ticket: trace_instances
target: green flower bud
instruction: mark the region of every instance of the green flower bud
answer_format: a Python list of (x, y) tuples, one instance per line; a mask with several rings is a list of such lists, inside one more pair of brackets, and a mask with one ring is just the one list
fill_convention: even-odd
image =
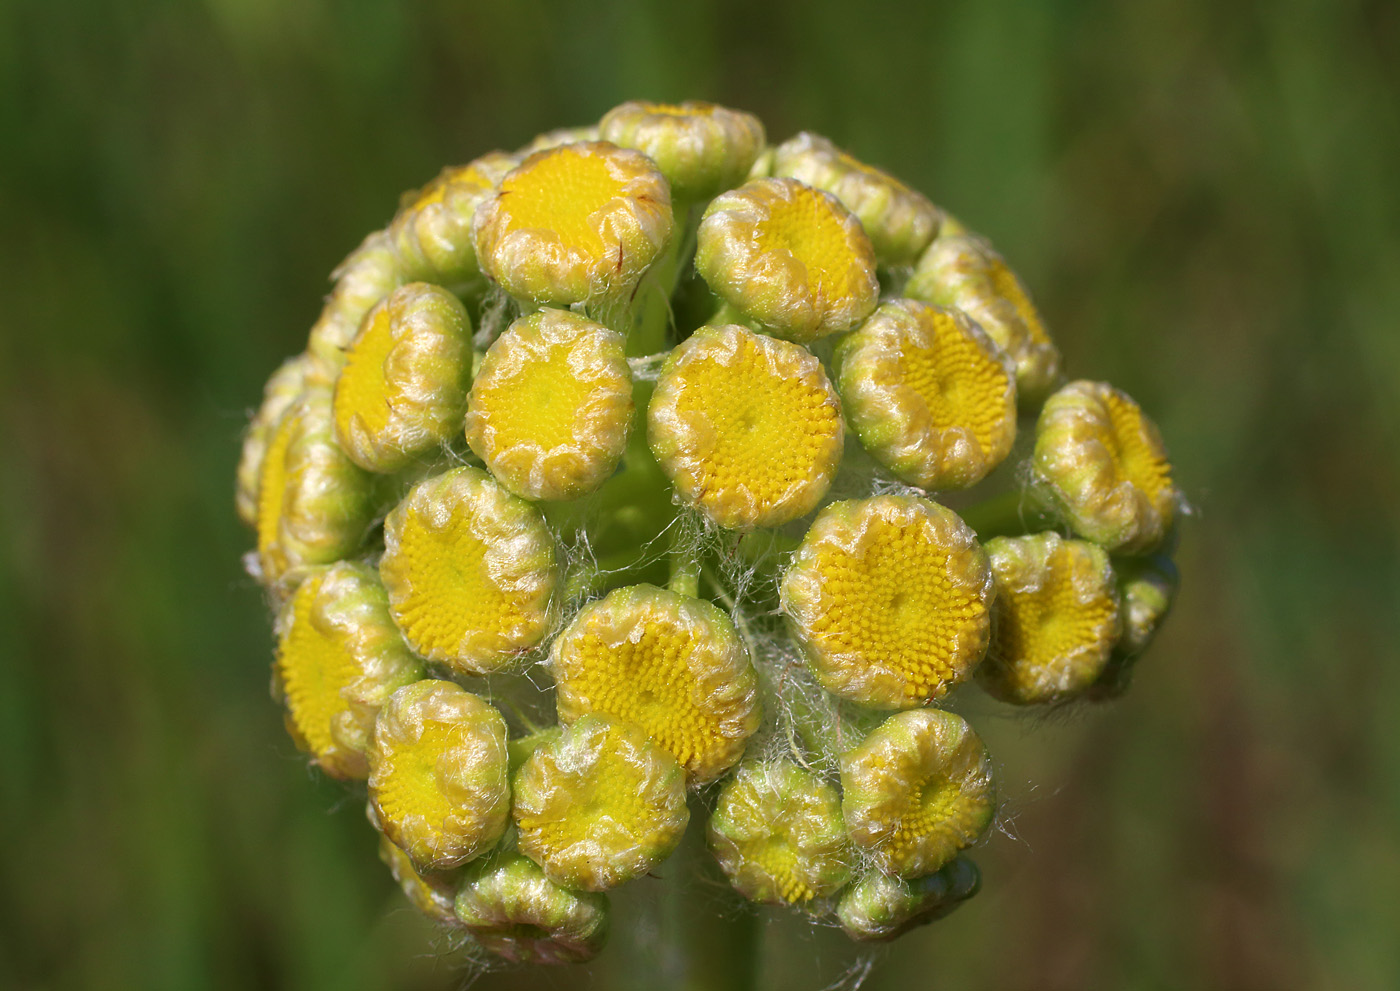
[(566, 306), (576, 303), (614, 303), (629, 299), (642, 275), (670, 240), (673, 222), (669, 189), (663, 177), (645, 156), (602, 141), (563, 145), (533, 154), (503, 178), (495, 194), (477, 209), (474, 226), (477, 255), (483, 271), (515, 298), (539, 305)]
[(344, 353), (356, 335), (365, 316), (371, 308), (396, 288), (410, 279), (386, 232), (375, 231), (331, 273), (335, 285), (310, 333), (306, 350), (310, 358), (308, 384), (332, 388), (344, 363)]
[(802, 347), (730, 325), (703, 327), (673, 350), (662, 370), (648, 410), (648, 441), (657, 460), (684, 502), (697, 508), (721, 526), (734, 529), (781, 525), (812, 511), (826, 493), (840, 465), (844, 433), (839, 400), (819, 361)]
[(245, 429), (236, 476), (236, 509), (240, 519), (250, 527), (256, 528), (258, 519), (258, 489), (260, 473), (269, 440), (284, 412), (304, 391), (309, 361), (307, 355), (303, 354), (286, 360), (269, 379), (265, 385), (263, 401)]
[(723, 787), (708, 825), (709, 844), (726, 876), (743, 897), (762, 903), (818, 907), (849, 880), (851, 852), (847, 843), (838, 792), (829, 783), (789, 761), (742, 764), (732, 779)]
[(529, 499), (560, 500), (576, 498), (595, 490), (614, 473), (625, 449), (633, 412), (632, 383), (622, 334), (566, 310), (544, 309), (515, 321), (488, 349), (472, 389), (465, 424), (466, 441), (499, 481), (514, 493)]
[(459, 882), (458, 872), (419, 872), (407, 854), (381, 835), (379, 845), (380, 860), (387, 865), (395, 881), (415, 908), (430, 920), (440, 925), (456, 927), (461, 924), (453, 909)]
[(922, 498), (881, 496), (834, 503), (821, 510), (796, 553), (781, 585), (782, 606), (814, 676), (830, 693), (881, 710), (925, 705), (968, 677), (983, 657), (988, 643), (993, 588), (986, 557), (969, 527), (951, 510)]
[(296, 576), (288, 573), (308, 565), (330, 563), (351, 555), (363, 545), (375, 513), (373, 478), (347, 458), (335, 442), (329, 390), (311, 386), (283, 415), (269, 441), (261, 468), (259, 484), (257, 577), (269, 587)]
[(593, 958), (605, 943), (608, 931), (609, 907), (607, 895), (569, 890), (550, 881), (537, 865), (519, 855), (485, 860), (480, 867), (467, 870), (470, 878), (455, 898), (455, 915), (481, 946), (513, 963), (563, 964), (584, 962)]
[(995, 800), (990, 759), (979, 737), (960, 716), (936, 709), (920, 709), (891, 715), (859, 745), (840, 758), (844, 816), (851, 840), (870, 855), (880, 872), (914, 879), (938, 870), (963, 849), (976, 842), (994, 820)]
[(385, 520), (385, 549), (379, 571), (388, 592), (393, 616), (409, 644), (421, 655), (467, 674), (485, 674), (512, 666), (519, 656), (541, 642), (552, 621), (552, 601), (558, 578), (553, 539), (541, 515), (533, 506), (509, 494), (481, 470), (462, 466), (418, 483)]
[(450, 682), (424, 679), (397, 690), (379, 712), (369, 756), (369, 798), (385, 836), (406, 853), (420, 871), (443, 871), (462, 865), (490, 849), (502, 835), (508, 822), (510, 805), (506, 723), (498, 711), (488, 703)]
[(976, 865), (965, 857), (959, 855), (936, 873), (910, 880), (888, 876), (878, 872), (870, 872), (846, 891), (837, 908), (837, 918), (846, 934), (856, 941), (889, 941), (914, 928), (944, 917), (976, 894), (980, 888), (981, 877)]
[(1173, 562), (1166, 555), (1158, 554), (1147, 558), (1120, 560), (1116, 566), (1121, 603), (1122, 633), (1103, 671), (1091, 687), (1088, 696), (1096, 700), (1103, 701), (1119, 697), (1128, 689), (1137, 657), (1147, 649), (1170, 610), (1179, 581), (1179, 574)]
[(1074, 697), (1090, 686), (1103, 670), (1120, 630), (1118, 595), (1108, 555), (1099, 546), (1083, 541), (1062, 539), (1056, 532), (993, 539), (985, 545), (997, 586), (991, 649), (977, 673), (979, 683), (994, 697), (1016, 704), (1048, 703)]
[(974, 319), (1015, 364), (1019, 400), (1026, 409), (1037, 405), (1059, 378), (1060, 356), (1022, 283), (985, 239), (973, 235), (948, 233), (949, 225), (944, 223), (944, 234), (936, 239), (920, 259), (915, 272), (903, 290), (907, 296), (935, 304), (956, 307)]
[(570, 723), (589, 713), (606, 714), (636, 725), (683, 764), (693, 783), (711, 781), (737, 762), (760, 721), (756, 679), (748, 655), (730, 619), (711, 603), (645, 584), (613, 590), (603, 599), (586, 604), (553, 642), (550, 658), (561, 722)]
[(389, 615), (387, 597), (373, 569), (355, 562), (340, 562), (324, 569), (316, 569), (303, 581), (278, 618), (278, 653), (274, 669), (274, 694), (286, 706), (289, 733), (329, 776), (363, 779), (369, 775), (366, 753), (379, 709), (394, 691), (423, 677), (423, 663), (410, 652)]
[(1037, 422), (1035, 446), (1031, 465), (1033, 491), (1077, 534), (1120, 554), (1142, 554), (1157, 548), (1172, 525), (1181, 496), (1172, 481), (1170, 464), (1158, 429), (1131, 398), (1109, 384), (1079, 380), (1066, 385), (1047, 400)]
[(859, 221), (832, 195), (787, 178), (757, 179), (711, 200), (698, 230), (696, 268), (713, 291), (749, 319), (781, 337), (803, 344), (855, 327), (875, 308), (879, 294), (874, 251)]
[(369, 312), (350, 346), (335, 388), (333, 407), (337, 438), (343, 450), (361, 467), (376, 472), (395, 472), (448, 441), (461, 429), (471, 377), (472, 357), (470, 317), (457, 297), (439, 286), (416, 281), (397, 288)]
[(978, 483), (1010, 453), (1016, 430), (1015, 370), (979, 327), (958, 310), (933, 307), (913, 300), (897, 299), (882, 305), (860, 329), (843, 339), (835, 355), (840, 369), (837, 382), (847, 418), (868, 451), (903, 481), (932, 490), (961, 489)]
[(834, 195), (859, 219), (872, 243), (878, 260), (885, 265), (912, 265), (938, 233), (942, 213), (924, 196), (883, 171), (860, 162), (820, 135), (810, 132), (802, 132), (775, 148), (772, 175), (790, 177)]
[(479, 205), (494, 192), (503, 176), (520, 163), (519, 157), (496, 150), (464, 166), (448, 167), (422, 189), (405, 195), (400, 209), (386, 230), (403, 271), (411, 277), (458, 288), (468, 284), (480, 274), (471, 227)]
[(672, 193), (677, 200), (691, 202), (707, 199), (742, 182), (764, 145), (765, 135), (762, 124), (754, 115), (695, 100), (676, 105), (629, 101), (606, 113), (599, 126), (600, 137), (619, 146), (639, 150), (653, 160), (671, 185)]
[(605, 716), (587, 715), (570, 724), (556, 740), (545, 742), (525, 761), (514, 780), (514, 811), (520, 851), (542, 866), (546, 875), (560, 885), (599, 892), (650, 872), (677, 848), (688, 821), (683, 770), (672, 755), (651, 741), (639, 727)]

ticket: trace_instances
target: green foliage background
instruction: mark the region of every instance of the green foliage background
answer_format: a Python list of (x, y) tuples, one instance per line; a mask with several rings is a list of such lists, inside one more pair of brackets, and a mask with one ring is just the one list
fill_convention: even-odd
[[(591, 121), (623, 98), (711, 98), (758, 112), (776, 139), (809, 127), (898, 174), (991, 236), (1032, 286), (1075, 374), (1115, 381), (1157, 417), (1198, 514), (1185, 529), (1180, 606), (1122, 704), (1044, 719), (985, 719), (1015, 827), (980, 854), (986, 889), (968, 908), (884, 952), (867, 988), (1397, 988), (1400, 977), (1400, 400), (1400, 7), (1382, 0), (1142, 0), (622, 3), (292, 0), (9, 0), (0, 10), (0, 985), (10, 988), (457, 988), (464, 976), (392, 890), (357, 803), (305, 770), (267, 697), (270, 636), (260, 597), (238, 566), (252, 538), (235, 522), (230, 494), (240, 428), (266, 374), (301, 345), (336, 261), (392, 212), (399, 191), (493, 147), (516, 147), (544, 128)], [(769, 922), (763, 963), (765, 987), (816, 989), (855, 959), (837, 937)], [(621, 966), (606, 956), (594, 971), (489, 975), (480, 988), (612, 986)]]

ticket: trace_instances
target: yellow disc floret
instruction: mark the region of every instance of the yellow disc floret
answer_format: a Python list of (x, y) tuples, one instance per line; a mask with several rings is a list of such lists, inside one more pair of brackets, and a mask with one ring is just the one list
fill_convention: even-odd
[(547, 876), (560, 885), (599, 892), (647, 873), (672, 853), (681, 839), (688, 821), (684, 772), (673, 756), (650, 740), (638, 726), (605, 716), (587, 715), (570, 724), (560, 736), (540, 746), (524, 763), (514, 778), (514, 813), (520, 850), (541, 866)]
[(999, 349), (962, 312), (899, 298), (881, 306), (859, 330), (843, 339), (839, 347), (837, 384), (848, 420), (868, 451), (903, 481), (929, 489), (960, 489), (976, 484), (1009, 454), (1016, 432), (1015, 375)]
[(1060, 378), (1060, 356), (1022, 283), (985, 239), (966, 233), (949, 233), (955, 226), (945, 224), (945, 233), (934, 241), (918, 262), (917, 270), (905, 287), (905, 295), (932, 303), (955, 307), (967, 313), (1012, 360), (1016, 368), (1018, 395), (1023, 407), (1031, 408), (1040, 402)]
[(582, 608), (551, 646), (551, 664), (556, 682), (559, 718), (567, 724), (589, 713), (604, 713), (636, 724), (683, 765), (694, 783), (714, 779), (737, 762), (760, 720), (756, 680), (746, 651), (730, 619), (711, 603), (645, 584), (616, 590)]
[(828, 489), (840, 463), (844, 432), (838, 398), (819, 361), (802, 347), (730, 325), (702, 328), (673, 351), (659, 378), (648, 411), (648, 439), (654, 455), (684, 501), (695, 506), (723, 527), (743, 529), (784, 524), (814, 509)]
[(262, 403), (250, 419), (244, 434), (236, 476), (236, 508), (241, 521), (252, 527), (257, 528), (259, 478), (268, 443), (283, 414), (300, 396), (305, 388), (310, 358), (303, 354), (286, 360), (269, 379), (265, 385)]
[(295, 580), (302, 566), (335, 562), (356, 551), (365, 541), (375, 509), (371, 476), (350, 461), (335, 442), (331, 410), (331, 393), (324, 388), (312, 387), (287, 409), (271, 436), (261, 465), (259, 482), (257, 575), (265, 584), (276, 585)]
[(624, 451), (633, 412), (632, 381), (625, 354), (625, 338), (621, 334), (566, 310), (544, 309), (514, 322), (488, 349), (470, 395), (465, 431), (468, 443), (503, 486), (528, 499), (559, 500), (576, 498), (596, 489), (613, 474)]
[(551, 882), (536, 864), (520, 855), (495, 856), (467, 869), (468, 878), (456, 896), (455, 910), (458, 921), (465, 926), (477, 944), (511, 962), (555, 965), (584, 962), (594, 957), (606, 941), (609, 925), (609, 902), (605, 894), (573, 891)]
[(947, 864), (958, 852), (975, 842), (992, 822), (996, 804), (989, 756), (979, 737), (959, 715), (935, 709), (924, 709), (894, 714), (869, 734), (865, 741), (841, 757), (843, 812), (851, 840), (867, 852), (882, 872), (911, 879), (929, 874)]
[(790, 177), (833, 194), (860, 220), (881, 263), (889, 265), (911, 265), (938, 232), (942, 214), (925, 196), (883, 171), (858, 161), (824, 137), (810, 132), (802, 132), (775, 148), (771, 175)]
[(537, 509), (507, 492), (479, 469), (461, 467), (418, 483), (385, 521), (385, 552), (379, 566), (395, 619), (409, 644), (421, 655), (467, 673), (483, 674), (510, 666), (520, 654), (539, 644), (550, 624), (552, 599), (557, 579), (553, 539)]
[(932, 874), (909, 880), (872, 871), (850, 886), (843, 895), (835, 913), (843, 930), (851, 939), (859, 941), (889, 941), (916, 927), (943, 918), (980, 890), (981, 876), (975, 864), (965, 856), (959, 856)]
[(891, 495), (834, 503), (819, 513), (781, 582), (782, 603), (814, 675), (827, 690), (861, 704), (883, 709), (906, 708), (925, 704), (967, 677), (985, 654), (989, 633), (992, 580), (986, 557), (969, 527), (953, 511), (924, 499)]
[(813, 773), (786, 761), (771, 763), (745, 763), (721, 792), (708, 825), (709, 844), (723, 870), (736, 890), (749, 900), (771, 904), (791, 904), (814, 907), (837, 892), (849, 880), (851, 859), (836, 789)]
[(340, 778), (364, 778), (369, 774), (365, 753), (370, 743), (376, 714), (393, 691), (423, 677), (423, 665), (403, 641), (389, 613), (387, 597), (374, 571), (361, 563), (342, 562), (314, 571), (302, 582), (279, 616), (277, 657), (274, 667), (274, 690), (286, 707), (288, 729), (327, 774)]
[(980, 684), (993, 696), (1017, 704), (1049, 703), (1078, 695), (1095, 682), (1105, 666), (1120, 632), (1119, 603), (1114, 574), (1105, 550), (1087, 541), (1063, 539), (1054, 531), (1032, 535), (994, 538), (986, 544), (997, 587), (992, 644), (977, 677)]
[(464, 166), (448, 167), (421, 189), (404, 195), (400, 209), (386, 230), (404, 272), (412, 278), (431, 281), (457, 288), (469, 283), (479, 272), (472, 233), (472, 224), (477, 207), (491, 195), (504, 175), (520, 163), (519, 157), (498, 151), (483, 156)]
[(489, 849), (502, 835), (509, 817), (510, 792), (507, 774), (507, 730), (503, 717), (493, 706), (449, 681), (423, 680), (397, 690), (378, 714), (370, 756), (369, 797), (374, 815), (386, 837), (407, 853), (419, 871), (443, 871), (466, 863)]
[(1160, 544), (1171, 527), (1181, 495), (1172, 483), (1170, 463), (1157, 427), (1129, 396), (1108, 384), (1080, 380), (1067, 385), (1046, 401), (1036, 426), (1036, 440), (1032, 463), (1032, 482), (1038, 494), (1079, 535), (1120, 553), (1146, 553)]
[(683, 201), (703, 200), (742, 182), (764, 145), (765, 133), (761, 122), (753, 115), (706, 102), (690, 101), (677, 105), (632, 101), (610, 110), (600, 122), (599, 136), (618, 145), (639, 150), (653, 160), (670, 183), (674, 198)]
[(854, 327), (874, 309), (879, 294), (874, 251), (859, 221), (832, 195), (789, 178), (756, 179), (737, 189), (717, 196), (706, 210), (698, 232), (696, 267), (712, 290), (747, 317), (777, 335), (804, 344)]
[(625, 300), (670, 238), (673, 221), (668, 184), (645, 155), (604, 142), (582, 142), (536, 152), (505, 176), (493, 197), (477, 208), (474, 231), (481, 269), (515, 297), (542, 305), (566, 306), (577, 302)]
[(472, 358), (470, 318), (461, 302), (443, 287), (416, 281), (396, 289), (369, 312), (350, 347), (334, 393), (334, 412), (337, 438), (342, 448), (358, 465), (377, 473), (398, 470), (450, 440), (461, 427), (471, 375)]

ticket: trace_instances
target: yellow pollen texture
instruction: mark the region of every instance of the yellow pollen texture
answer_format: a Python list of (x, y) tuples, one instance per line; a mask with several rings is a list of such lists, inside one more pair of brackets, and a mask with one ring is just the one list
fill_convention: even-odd
[(806, 186), (797, 186), (791, 200), (774, 199), (768, 217), (757, 224), (753, 236), (760, 251), (787, 253), (804, 266), (813, 295), (819, 298), (844, 298), (854, 291), (850, 273), (859, 260), (851, 247), (843, 218), (825, 194)]
[(738, 760), (759, 719), (753, 671), (733, 628), (725, 615), (708, 603), (647, 585), (614, 591), (604, 599), (586, 606), (553, 644), (551, 660), (558, 688), (557, 700), (561, 722), (570, 722), (587, 713), (604, 713), (639, 726), (699, 781), (713, 779)]
[(597, 155), (585, 155), (568, 146), (563, 146), (524, 165), (507, 175), (500, 186), (505, 222), (504, 231), (543, 229), (555, 232), (563, 242), (595, 257), (615, 249), (615, 245), (604, 243), (603, 234), (594, 220), (594, 214), (625, 193), (625, 179), (618, 179), (606, 159)]
[(1063, 539), (1052, 532), (1025, 537), (993, 539), (987, 546), (997, 584), (993, 639), (987, 662), (979, 672), (979, 680), (992, 694), (1006, 701), (1022, 704), (1049, 702), (1078, 694), (1095, 680), (1107, 662), (1119, 634), (1120, 610), (1112, 571), (1105, 551), (1085, 541)]
[(783, 603), (803, 644), (815, 676), (830, 691), (847, 699), (879, 708), (905, 708), (925, 704), (967, 677), (983, 656), (988, 638), (991, 582), (986, 559), (970, 530), (951, 511), (925, 500), (889, 496), (831, 505), (815, 521), (783, 581)]
[(290, 718), (313, 755), (319, 758), (328, 753), (336, 744), (331, 732), (331, 723), (334, 716), (347, 708), (341, 691), (362, 674), (360, 667), (345, 644), (330, 636), (315, 623), (312, 614), (322, 583), (322, 575), (306, 579), (299, 587), (292, 603), (293, 617), (287, 635), (280, 644), (276, 664)]
[(411, 647), (428, 659), (446, 662), (470, 673), (486, 673), (508, 664), (514, 655), (538, 643), (547, 628), (549, 603), (554, 583), (552, 540), (536, 510), (502, 491), (480, 471), (466, 467), (420, 484), (386, 521), (386, 552), (380, 566), (394, 618)]
[(991, 262), (989, 274), (994, 292), (999, 296), (1011, 302), (1027, 328), (1034, 343), (1049, 346), (1052, 342), (1037, 309), (1032, 302), (1020, 280), (1005, 262), (998, 257), (994, 257)]
[(379, 815), (386, 821), (400, 823), (410, 818), (418, 818), (429, 824), (441, 823), (456, 811), (456, 807), (444, 793), (438, 771), (439, 760), (464, 734), (463, 727), (453, 723), (425, 720), (420, 736), (410, 744), (397, 747), (392, 756), (392, 770), (378, 777), (375, 798)]
[(352, 436), (351, 423), (358, 416), (370, 434), (377, 435), (384, 431), (392, 413), (387, 401), (389, 391), (386, 381), (385, 363), (395, 344), (392, 328), (392, 310), (384, 305), (374, 310), (372, 322), (364, 328), (346, 354), (346, 363), (338, 378), (334, 399), (334, 414), (337, 431), (341, 437)]
[(1170, 464), (1160, 443), (1153, 443), (1147, 430), (1141, 408), (1117, 390), (1105, 390), (1102, 397), (1109, 416), (1109, 429), (1104, 432), (1103, 440), (1113, 453), (1123, 476), (1136, 487), (1144, 492), (1154, 505), (1173, 499), (1173, 490)]
[(648, 412), (649, 440), (660, 464), (682, 496), (721, 525), (732, 528), (781, 525), (812, 510), (827, 490), (841, 458), (844, 431), (838, 398), (817, 360), (801, 346), (754, 334), (736, 325), (703, 329), (680, 346), (662, 374)]

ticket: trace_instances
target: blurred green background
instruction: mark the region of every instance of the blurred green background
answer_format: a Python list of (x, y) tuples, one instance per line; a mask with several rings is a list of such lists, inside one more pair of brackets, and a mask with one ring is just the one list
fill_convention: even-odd
[[(0, 8), (0, 847), (0, 985), (9, 988), (458, 988), (468, 975), (391, 887), (357, 801), (305, 769), (267, 696), (270, 635), (260, 596), (238, 565), (252, 538), (235, 521), (230, 493), (241, 427), (267, 373), (302, 345), (335, 262), (392, 212), (398, 192), (491, 148), (517, 146), (547, 127), (590, 122), (624, 98), (711, 98), (757, 112), (776, 140), (808, 127), (912, 182), (995, 240), (1035, 292), (1074, 374), (1113, 380), (1158, 418), (1197, 514), (1185, 529), (1179, 608), (1122, 703), (1047, 719), (982, 720), (1000, 764), (1013, 828), (980, 852), (986, 888), (966, 909), (881, 951), (866, 988), (1400, 988), (1400, 387), (1400, 5), (1356, 0), (1219, 0), (623, 3), (295, 0), (11, 0)], [(815, 990), (858, 959), (839, 936), (767, 923), (764, 985)], [(621, 965), (606, 954), (594, 970), (490, 974), (480, 987), (610, 987)]]

